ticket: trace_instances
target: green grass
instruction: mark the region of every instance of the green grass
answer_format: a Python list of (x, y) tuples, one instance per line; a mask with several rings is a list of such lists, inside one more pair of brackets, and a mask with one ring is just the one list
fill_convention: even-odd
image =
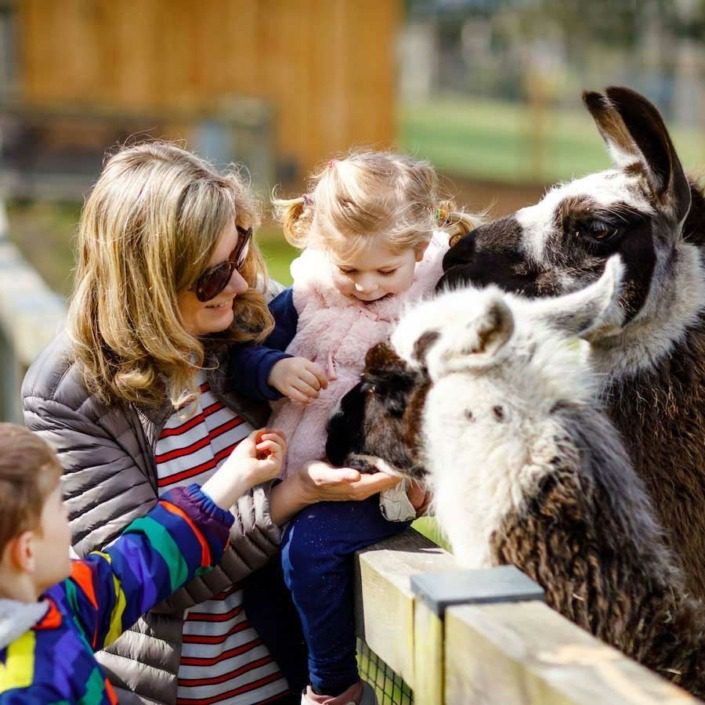
[(433, 517), (422, 517), (412, 522), (412, 527), (424, 536), (446, 550), (450, 552), (450, 546), (447, 539), (440, 529), (435, 518)]
[[(552, 183), (610, 167), (610, 161), (601, 139), (589, 114), (583, 110), (553, 109), (548, 107), (539, 114), (528, 106), (480, 99), (443, 98), (426, 103), (404, 105), (401, 110), (399, 139), (402, 149), (422, 158), (428, 159), (439, 169), (459, 176), (509, 183)], [(671, 135), (687, 169), (702, 173), (705, 160), (705, 138), (695, 130), (675, 129)]]
[(286, 286), (290, 285), (292, 280), (289, 268), (291, 260), (297, 256), (300, 251), (287, 243), (280, 228), (270, 225), (261, 227), (257, 234), (257, 241), (266, 263), (270, 277)]

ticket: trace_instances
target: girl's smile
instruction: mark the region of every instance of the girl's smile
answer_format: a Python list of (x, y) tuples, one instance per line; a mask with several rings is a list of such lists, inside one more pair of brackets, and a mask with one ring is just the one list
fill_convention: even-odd
[(422, 260), (427, 244), (406, 248), (398, 252), (393, 251), (379, 238), (375, 238), (365, 247), (352, 255), (340, 259), (331, 252), (332, 263), (333, 283), (337, 290), (344, 295), (365, 303), (372, 303), (388, 296), (398, 294), (407, 290), (413, 282), (416, 263)]

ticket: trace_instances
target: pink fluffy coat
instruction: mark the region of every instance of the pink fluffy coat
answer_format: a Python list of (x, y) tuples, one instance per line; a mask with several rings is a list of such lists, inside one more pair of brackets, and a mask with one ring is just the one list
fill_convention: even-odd
[(342, 396), (356, 384), (364, 367), (365, 354), (371, 347), (387, 338), (406, 304), (430, 295), (442, 273), (442, 258), (448, 248), (448, 236), (438, 231), (433, 237), (421, 262), (417, 264), (413, 283), (407, 291), (371, 304), (364, 304), (341, 294), (333, 287), (330, 260), (326, 253), (319, 250), (307, 249), (291, 265), (294, 304), (299, 315), (296, 335), (285, 351), (291, 355), (303, 357), (318, 363), (328, 375), (330, 385), (307, 407), (285, 399), (275, 403), (269, 425), (285, 431), (288, 441), (287, 461), (281, 474), (286, 475), (288, 467), (296, 468), (308, 461), (325, 458), (326, 424), (331, 412)]

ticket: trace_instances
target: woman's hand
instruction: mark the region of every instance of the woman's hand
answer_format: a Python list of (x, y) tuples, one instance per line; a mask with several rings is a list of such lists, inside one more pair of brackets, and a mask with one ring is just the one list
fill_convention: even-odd
[(310, 503), (315, 503), (321, 501), (360, 501), (398, 484), (401, 479), (380, 471), (373, 473), (363, 473), (351, 468), (336, 468), (323, 461), (315, 461), (306, 464), (298, 474), (303, 486), (304, 494), (310, 498)]
[(256, 485), (279, 476), (286, 449), (285, 436), (280, 431), (266, 428), (254, 431), (239, 443), (220, 467), (202, 486), (202, 490), (219, 506), (228, 510), (240, 496)]
[(369, 474), (364, 474), (352, 468), (336, 468), (323, 461), (315, 461), (305, 464), (301, 469), (273, 488), (271, 500), (271, 513), (273, 521), (278, 524), (283, 524), (295, 514), (306, 506), (322, 501), (360, 501), (398, 484), (400, 480), (381, 471)]

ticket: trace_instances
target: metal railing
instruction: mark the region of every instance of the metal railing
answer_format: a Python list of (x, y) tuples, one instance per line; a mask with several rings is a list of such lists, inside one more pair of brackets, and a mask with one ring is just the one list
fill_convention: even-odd
[(20, 394), (20, 385), (27, 368), (38, 354), (58, 332), (64, 324), (66, 307), (63, 298), (51, 290), (10, 240), (8, 234), (8, 224), (4, 203), (0, 199), (0, 420), (21, 422), (22, 416)]

